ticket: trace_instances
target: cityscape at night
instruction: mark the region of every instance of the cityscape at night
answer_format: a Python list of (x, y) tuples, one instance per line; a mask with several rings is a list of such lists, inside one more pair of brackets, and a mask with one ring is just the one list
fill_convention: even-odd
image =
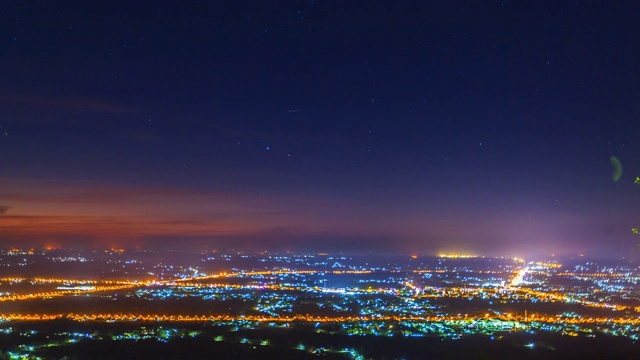
[(0, 359), (625, 359), (640, 359), (640, 2), (632, 0), (453, 1), (373, 0), (206, 1), (202, 0), (60, 1), (0, 0)]
[[(98, 351), (141, 341), (171, 344), (180, 341), (206, 342), (229, 356), (259, 354), (266, 348), (281, 356), (299, 358), (306, 356), (352, 359), (420, 357), (421, 348), (405, 349), (396, 345), (392, 354), (386, 349), (361, 342), (368, 337), (462, 341), (469, 339), (499, 343), (515, 354), (527, 357), (566, 354), (562, 346), (571, 342), (559, 338), (594, 339), (616, 337), (617, 347), (601, 349), (597, 355), (606, 357), (640, 351), (640, 267), (637, 261), (625, 260), (552, 259), (545, 261), (532, 261), (516, 258), (447, 254), (436, 256), (337, 255), (319, 254), (219, 252), (182, 253), (118, 249), (68, 250), (31, 250), (11, 249), (0, 254), (0, 300), (3, 311), (0, 317), (0, 340), (13, 346), (3, 350), (11, 358), (51, 358), (61, 354), (76, 354), (79, 358), (99, 356)], [(448, 358), (466, 354), (450, 350), (437, 356)], [(475, 350), (493, 357), (491, 346)], [(37, 277), (45, 268), (49, 277)]]

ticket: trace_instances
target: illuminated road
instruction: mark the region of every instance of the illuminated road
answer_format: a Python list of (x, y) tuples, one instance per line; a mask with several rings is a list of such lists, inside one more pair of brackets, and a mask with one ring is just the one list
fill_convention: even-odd
[[(562, 293), (537, 291), (520, 285), (530, 267), (524, 267), (517, 271), (506, 287), (494, 288), (468, 287), (418, 287), (407, 281), (397, 287), (376, 288), (368, 287), (337, 288), (299, 285), (299, 286), (274, 284), (258, 285), (244, 285), (221, 283), (223, 279), (252, 277), (257, 276), (344, 274), (368, 274), (372, 271), (348, 270), (323, 271), (313, 270), (296, 270), (286, 269), (267, 271), (257, 271), (223, 272), (210, 275), (148, 281), (105, 281), (47, 278), (2, 278), (0, 282), (12, 284), (23, 283), (34, 285), (58, 285), (56, 290), (27, 293), (1, 293), (0, 302), (11, 301), (19, 301), (77, 295), (102, 292), (112, 292), (147, 287), (168, 286), (178, 288), (223, 288), (231, 290), (254, 290), (297, 291), (319, 293), (330, 293), (351, 295), (360, 294), (403, 296), (410, 296), (416, 298), (453, 298), (477, 296), (488, 296), (508, 300), (516, 297), (522, 297), (526, 300), (535, 299), (545, 302), (556, 302), (573, 303), (591, 307), (615, 310), (627, 310), (631, 307), (603, 302), (599, 302), (573, 297)], [(32, 315), (2, 315), (8, 319), (18, 319), (25, 316), (30, 319), (39, 319), (45, 317), (59, 317), (64, 315), (50, 315), (44, 314)], [(359, 318), (314, 318), (308, 321), (323, 321), (338, 322), (363, 320)], [(105, 314), (104, 316), (90, 315), (73, 315), (73, 318), (116, 318), (124, 315)], [(251, 321), (293, 321), (301, 318), (270, 318), (256, 317)], [(140, 315), (125, 317), (124, 319), (142, 318), (149, 320), (167, 317), (160, 315)], [(176, 321), (209, 321), (209, 317), (188, 317)], [(399, 320), (439, 321), (442, 317), (432, 318), (403, 318)], [(637, 324), (638, 317), (630, 317), (620, 321), (631, 324)], [(211, 284), (198, 282), (215, 279), (221, 282)], [(413, 273), (424, 273), (424, 269), (410, 272)], [(385, 318), (373, 317), (370, 319), (381, 320)], [(403, 286), (408, 292), (401, 292)], [(605, 321), (613, 321), (609, 317)], [(538, 317), (539, 322), (544, 317)], [(592, 320), (598, 323), (602, 320)]]
[(0, 316), (3, 321), (35, 321), (61, 319), (67, 319), (77, 321), (115, 322), (134, 322), (138, 321), (149, 322), (220, 322), (245, 321), (263, 323), (273, 322), (280, 323), (301, 322), (318, 323), (380, 322), (385, 321), (437, 322), (459, 321), (464, 322), (495, 320), (526, 324), (534, 322), (540, 323), (583, 324), (587, 325), (608, 324), (614, 323), (620, 325), (640, 325), (640, 318), (609, 318), (603, 317), (577, 318), (564, 318), (557, 316), (548, 316), (537, 314), (529, 315), (526, 320), (522, 314), (513, 315), (469, 316), (438, 316), (416, 317), (382, 316), (362, 316), (340, 317), (316, 316), (280, 316), (276, 317), (268, 316), (206, 315), (187, 315), (103, 313), (99, 314), (82, 314), (70, 313), (68, 314), (4, 314)]

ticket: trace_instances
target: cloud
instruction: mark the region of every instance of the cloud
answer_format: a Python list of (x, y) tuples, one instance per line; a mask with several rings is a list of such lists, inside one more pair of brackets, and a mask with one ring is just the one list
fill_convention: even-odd
[(68, 96), (55, 94), (39, 93), (22, 93), (0, 89), (0, 105), (3, 109), (3, 121), (24, 122), (42, 122), (57, 117), (53, 115), (60, 114), (70, 115), (77, 114), (122, 114), (135, 112), (136, 110), (129, 107), (119, 105), (108, 99), (88, 96)]
[(456, 251), (487, 255), (543, 255), (575, 252), (584, 249), (606, 250), (609, 244), (634, 248), (635, 242), (629, 229), (637, 225), (633, 213), (622, 208), (583, 212), (532, 205), (526, 207), (509, 203), (471, 201), (467, 204), (444, 204), (438, 200), (402, 207), (391, 198), (385, 207), (371, 206), (371, 199), (292, 193), (241, 191), (230, 192), (195, 188), (126, 186), (100, 181), (60, 181), (0, 178), (0, 198), (11, 206), (0, 206), (0, 243), (27, 241), (53, 241), (65, 245), (70, 238), (77, 244), (93, 245), (110, 243), (160, 245), (191, 244), (199, 246), (269, 249), (322, 249), (417, 252)]
[(0, 179), (0, 198), (11, 201), (12, 209), (20, 209), (0, 217), (0, 237), (25, 238), (48, 238), (83, 237), (87, 239), (136, 239), (166, 237), (180, 238), (241, 239), (249, 244), (254, 239), (302, 241), (310, 234), (320, 231), (335, 231), (341, 234), (349, 232), (349, 227), (358, 220), (351, 219), (347, 225), (340, 219), (349, 217), (335, 214), (351, 210), (333, 200), (292, 195), (258, 194), (250, 192), (224, 192), (199, 189), (191, 189), (152, 187), (130, 187), (88, 182), (82, 183), (70, 183), (51, 181), (30, 181), (26, 179)]

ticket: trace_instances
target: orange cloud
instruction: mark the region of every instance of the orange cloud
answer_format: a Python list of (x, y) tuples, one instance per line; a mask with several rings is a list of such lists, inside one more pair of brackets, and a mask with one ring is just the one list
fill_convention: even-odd
[(281, 234), (301, 236), (321, 232), (349, 233), (355, 227), (359, 233), (375, 230), (375, 226), (365, 226), (356, 216), (345, 216), (345, 212), (359, 212), (352, 205), (324, 199), (279, 195), (264, 195), (252, 193), (227, 193), (202, 190), (186, 190), (170, 188), (148, 188), (120, 187), (98, 182), (72, 183), (49, 181), (36, 181), (21, 179), (0, 179), (0, 196), (11, 208), (11, 213), (0, 217), (0, 238), (60, 239), (66, 236), (93, 239), (135, 239), (157, 237), (247, 237), (269, 234), (274, 238)]

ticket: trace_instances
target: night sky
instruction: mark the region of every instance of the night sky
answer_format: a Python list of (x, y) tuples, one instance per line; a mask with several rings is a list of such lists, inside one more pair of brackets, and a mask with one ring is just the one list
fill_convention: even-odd
[[(630, 230), (640, 225), (640, 154), (640, 4), (636, 1), (226, 1), (107, 1), (15, 1), (0, 1), (0, 246), (103, 246), (193, 249), (227, 249), (417, 253), (457, 252), (528, 257), (548, 254), (638, 256), (639, 237)], [(622, 164), (622, 176), (615, 181), (612, 155)]]

